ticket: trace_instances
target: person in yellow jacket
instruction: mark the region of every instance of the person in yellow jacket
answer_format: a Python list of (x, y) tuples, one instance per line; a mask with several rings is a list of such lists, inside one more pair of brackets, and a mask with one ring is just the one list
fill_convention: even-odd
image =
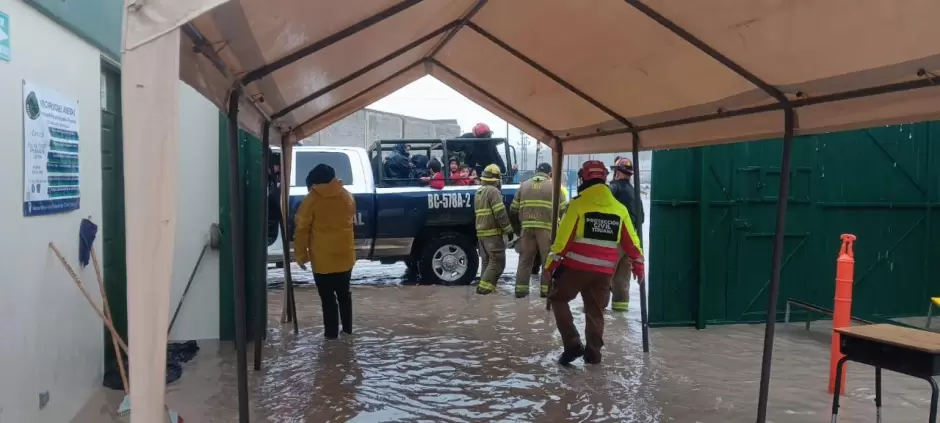
[[(600, 364), (603, 342), (604, 320), (603, 311), (610, 300), (612, 278), (621, 255), (626, 254), (632, 262), (632, 271), (641, 284), (644, 271), (644, 259), (639, 240), (627, 210), (611, 193), (606, 184), (607, 169), (601, 161), (591, 160), (584, 163), (579, 175), (582, 182), (578, 189), (579, 195), (569, 202), (568, 209), (559, 227), (544, 270), (551, 273), (553, 280), (549, 300), (564, 347), (559, 363), (566, 366), (581, 356), (588, 364)], [(583, 297), (586, 325), (585, 330), (586, 348), (582, 343), (568, 304), (579, 294)]]
[(340, 322), (344, 333), (352, 334), (352, 305), (350, 287), (351, 272), (356, 259), (354, 244), (354, 225), (356, 210), (354, 198), (344, 187), (342, 180), (337, 179), (333, 168), (325, 164), (319, 164), (307, 175), (306, 182), (309, 191), (296, 213), (295, 222), (294, 247), (297, 264), (306, 271), (306, 262), (311, 261), (315, 283), (322, 303), (323, 319), (326, 339), (338, 338)]
[(484, 169), (480, 179), (482, 184), (476, 193), (474, 199), (475, 221), (475, 227), (478, 240), (478, 247), (482, 263), (481, 279), (477, 289), (477, 293), (483, 295), (491, 293), (495, 291), (498, 280), (505, 268), (506, 256), (505, 252), (506, 244), (505, 236), (511, 236), (514, 232), (504, 203), (501, 191), (501, 171), (497, 165), (491, 164)]
[[(532, 274), (538, 274), (541, 263), (536, 261), (538, 257), (547, 257), (551, 242), (553, 203), (553, 184), (550, 176), (552, 169), (549, 163), (540, 163), (537, 168), (534, 176), (521, 184), (514, 197), (510, 207), (509, 216), (516, 233), (520, 234), (516, 246), (516, 250), (519, 254), (515, 286), (516, 298), (525, 298), (529, 293), (529, 284)], [(546, 297), (550, 288), (546, 279), (541, 285), (541, 297)], [(566, 202), (566, 196), (559, 199), (560, 203)]]

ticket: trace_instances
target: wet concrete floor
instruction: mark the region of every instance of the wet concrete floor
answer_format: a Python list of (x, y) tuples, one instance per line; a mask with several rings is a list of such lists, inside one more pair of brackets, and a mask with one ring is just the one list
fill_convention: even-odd
[[(759, 325), (714, 326), (702, 331), (686, 328), (652, 329), (650, 356), (641, 352), (637, 292), (633, 292), (632, 312), (608, 315), (604, 363), (595, 367), (578, 362), (571, 368), (560, 368), (555, 362), (561, 346), (553, 321), (534, 289), (529, 299), (514, 299), (510, 276), (505, 274), (498, 294), (478, 297), (470, 287), (364, 285), (362, 280), (353, 288), (355, 335), (332, 341), (324, 340), (319, 300), (313, 285), (297, 287), (300, 334), (280, 322), (282, 290), (270, 290), (269, 327), (261, 372), (249, 370), (252, 422), (415, 422), (524, 421), (541, 422), (752, 422), (755, 418), (763, 328)], [(769, 415), (770, 422), (821, 422), (829, 420), (830, 399), (826, 393), (828, 366), (828, 343), (826, 323), (818, 322), (807, 332), (800, 323), (778, 331)], [(190, 422), (237, 422), (235, 355), (229, 343), (219, 347), (205, 342), (197, 359), (185, 366), (182, 380), (168, 387), (167, 403)], [(884, 377), (884, 421), (901, 422), (926, 420), (929, 389), (927, 383), (887, 372)], [(842, 422), (874, 422), (873, 369), (851, 364)], [(74, 421), (78, 423), (127, 421), (110, 416), (123, 394), (102, 390)], [(583, 328), (580, 300), (575, 301), (572, 307)], [(402, 278), (381, 265), (389, 278)]]

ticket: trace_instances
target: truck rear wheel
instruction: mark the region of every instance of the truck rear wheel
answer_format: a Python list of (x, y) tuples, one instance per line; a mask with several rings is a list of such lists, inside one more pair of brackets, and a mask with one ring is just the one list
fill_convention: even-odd
[(468, 285), (475, 278), (479, 265), (479, 258), (475, 247), (469, 237), (456, 232), (445, 232), (431, 237), (423, 245), (418, 263), (418, 268), (422, 280), (426, 283), (436, 283), (448, 285)]

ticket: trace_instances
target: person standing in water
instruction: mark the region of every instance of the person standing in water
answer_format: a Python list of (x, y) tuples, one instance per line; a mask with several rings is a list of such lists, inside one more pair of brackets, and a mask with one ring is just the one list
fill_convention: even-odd
[(354, 228), (356, 209), (354, 198), (344, 187), (343, 181), (336, 178), (334, 168), (325, 164), (318, 164), (306, 177), (308, 193), (298, 209), (295, 219), (296, 226), (294, 244), (297, 265), (306, 270), (306, 262), (311, 262), (314, 279), (322, 305), (324, 327), (326, 339), (336, 339), (339, 335), (340, 323), (345, 334), (352, 334), (352, 304), (350, 286), (351, 272), (356, 259), (354, 247)]

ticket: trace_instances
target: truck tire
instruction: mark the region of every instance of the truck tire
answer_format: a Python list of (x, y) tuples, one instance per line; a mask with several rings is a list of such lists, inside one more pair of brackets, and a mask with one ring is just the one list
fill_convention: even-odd
[(423, 283), (434, 283), (446, 285), (469, 285), (475, 277), (479, 266), (479, 259), (477, 251), (471, 239), (465, 235), (455, 232), (446, 232), (433, 235), (424, 242), (419, 256), (418, 269)]

